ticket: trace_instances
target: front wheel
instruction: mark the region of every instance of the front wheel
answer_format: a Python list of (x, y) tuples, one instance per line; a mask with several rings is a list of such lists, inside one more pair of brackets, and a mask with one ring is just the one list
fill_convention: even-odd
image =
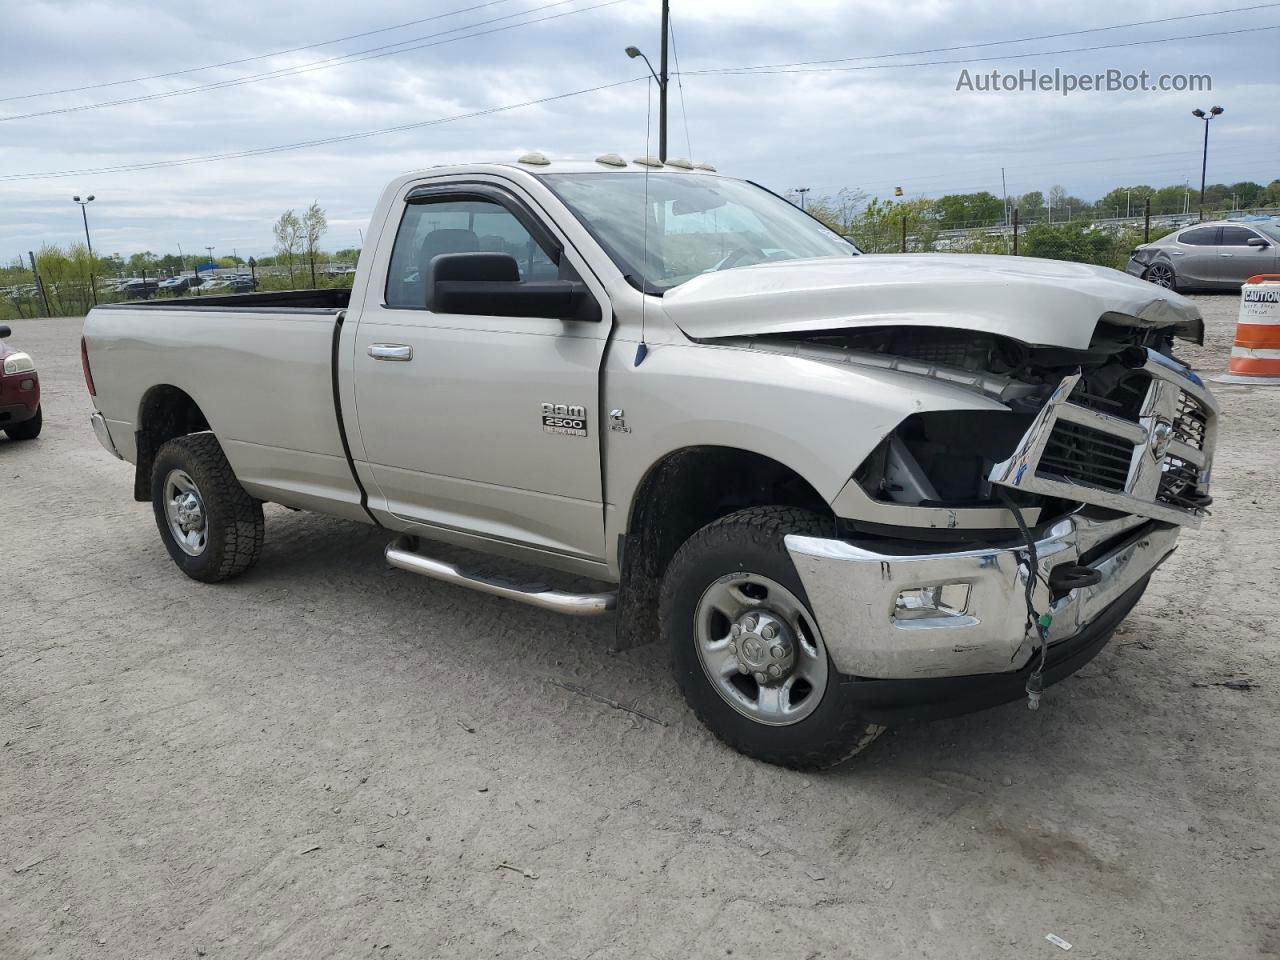
[(17, 441), (32, 440), (38, 437), (42, 428), (42, 408), (38, 405), (34, 416), (24, 421), (5, 428), (5, 433), (13, 440)]
[(152, 501), (157, 525), (168, 553), (181, 570), (194, 579), (209, 583), (225, 580), (245, 572), (256, 563), (264, 542), (264, 522), (261, 503), (253, 498), (242, 488), (213, 433), (198, 433), (167, 441), (157, 453), (152, 474)]
[(867, 747), (884, 729), (859, 718), (830, 660), (803, 587), (782, 539), (789, 533), (825, 535), (829, 523), (807, 511), (785, 507), (762, 507), (738, 511), (699, 530), (678, 550), (664, 577), (661, 606), (664, 631), (671, 645), (676, 680), (690, 708), (716, 736), (738, 751), (766, 762), (799, 769), (822, 769), (839, 763)]

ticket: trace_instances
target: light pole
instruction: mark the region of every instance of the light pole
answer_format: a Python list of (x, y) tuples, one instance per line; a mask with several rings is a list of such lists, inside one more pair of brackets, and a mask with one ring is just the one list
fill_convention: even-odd
[(806, 195), (811, 189), (807, 187), (798, 187), (793, 190), (799, 197), (800, 201), (799, 205), (803, 212), (806, 208)]
[(1202, 175), (1200, 195), (1200, 219), (1203, 220), (1203, 210), (1205, 194), (1207, 162), (1207, 151), (1209, 132), (1209, 121), (1225, 112), (1222, 106), (1213, 106), (1207, 113), (1199, 108), (1192, 111), (1192, 115), (1204, 121), (1204, 135), (1202, 161)]
[(214, 248), (213, 246), (207, 246), (204, 248), (208, 251), (209, 262), (212, 270), (214, 266), (213, 252)]
[(648, 59), (637, 46), (629, 46), (624, 49), (629, 58), (643, 58), (658, 85), (659, 93), (659, 160), (665, 163), (667, 158), (667, 143), (668, 87), (669, 75), (668, 71), (669, 21), (669, 0), (662, 0), (661, 11), (661, 27), (662, 33), (660, 49), (660, 71), (655, 71)]
[(83, 201), (79, 195), (74, 195), (73, 200), (81, 207), (89, 259), (91, 296), (95, 306), (97, 305), (96, 288), (94, 273), (93, 251), (87, 221), (86, 206), (95, 199), (94, 195), (88, 195)]

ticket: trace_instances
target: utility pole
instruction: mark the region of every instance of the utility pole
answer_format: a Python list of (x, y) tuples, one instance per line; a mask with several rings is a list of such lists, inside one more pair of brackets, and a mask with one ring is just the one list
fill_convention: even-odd
[(669, 0), (661, 0), (661, 37), (659, 70), (655, 71), (648, 59), (639, 48), (633, 45), (626, 47), (624, 51), (629, 58), (642, 58), (659, 87), (659, 160), (665, 164), (667, 158), (668, 96), (669, 73), (668, 68), (668, 56), (670, 32), (669, 21)]

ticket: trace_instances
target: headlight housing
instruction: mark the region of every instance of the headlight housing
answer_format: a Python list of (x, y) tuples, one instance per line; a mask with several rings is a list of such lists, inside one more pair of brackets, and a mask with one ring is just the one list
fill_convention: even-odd
[(35, 372), (35, 366), (31, 357), (23, 352), (16, 352), (5, 358), (3, 362), (3, 374), (10, 375)]

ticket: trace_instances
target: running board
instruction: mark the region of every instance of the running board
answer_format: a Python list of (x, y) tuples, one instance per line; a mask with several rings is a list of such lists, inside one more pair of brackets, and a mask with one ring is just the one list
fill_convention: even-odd
[(452, 564), (424, 556), (412, 549), (412, 539), (402, 536), (388, 545), (385, 550), (385, 558), (391, 566), (444, 582), (471, 588), (478, 591), (573, 616), (598, 616), (614, 609), (617, 599), (617, 591), (587, 594), (578, 594), (551, 590), (539, 585), (521, 585), (467, 573)]

